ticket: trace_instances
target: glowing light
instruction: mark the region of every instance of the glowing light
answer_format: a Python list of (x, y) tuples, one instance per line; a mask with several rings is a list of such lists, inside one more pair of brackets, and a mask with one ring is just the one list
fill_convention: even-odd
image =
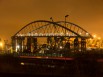
[(83, 33), (80, 32), (79, 34), (81, 35)]
[(87, 37), (89, 34), (90, 33), (86, 33)]
[(18, 44), (16, 47), (16, 52), (17, 52), (19, 48), (20, 50), (20, 46)]
[(92, 36), (95, 38), (98, 36), (94, 35)]
[(99, 41), (101, 38), (102, 37), (98, 37)]
[(66, 35), (69, 35), (69, 33), (66, 33)]
[(18, 50), (20, 47), (18, 44), (17, 46)]
[(33, 34), (36, 36), (38, 36), (38, 33)]
[(60, 50), (61, 49), (64, 47), (60, 46)]
[(19, 63), (22, 65), (24, 65), (24, 62)]
[(4, 46), (3, 45), (0, 41), (0, 47)]
[(88, 40), (93, 40), (91, 38)]

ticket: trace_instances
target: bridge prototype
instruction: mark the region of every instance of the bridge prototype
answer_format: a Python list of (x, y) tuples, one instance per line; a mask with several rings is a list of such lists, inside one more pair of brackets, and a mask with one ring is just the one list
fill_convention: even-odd
[(28, 24), (19, 30), (16, 34), (12, 36), (12, 47), (14, 52), (19, 52), (36, 53), (59, 53), (64, 54), (64, 51), (67, 55), (68, 52), (77, 52), (82, 51), (80, 52), (86, 51), (86, 39), (91, 38), (92, 38), (91, 34), (89, 33), (85, 30), (79, 26), (73, 23), (64, 21), (60, 21), (56, 22), (43, 20), (36, 20), (38, 21), (34, 21)]

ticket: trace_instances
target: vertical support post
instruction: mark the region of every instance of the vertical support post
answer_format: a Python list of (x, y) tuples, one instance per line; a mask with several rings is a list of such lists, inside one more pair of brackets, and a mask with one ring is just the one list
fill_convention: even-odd
[(33, 38), (34, 48), (33, 53), (37, 48), (37, 38)]
[[(65, 28), (66, 26), (66, 18), (70, 15), (66, 15), (65, 18)], [(65, 30), (65, 37), (66, 35), (66, 28)]]
[(27, 52), (30, 53), (31, 51), (31, 37), (28, 37), (27, 40)]
[(16, 38), (13, 36), (11, 37), (12, 41), (12, 52), (16, 52)]
[(52, 46), (51, 45), (52, 41), (52, 37), (47, 37), (47, 41), (48, 45)]
[(86, 39), (82, 38), (81, 39), (81, 50), (82, 52), (86, 51)]
[(78, 52), (79, 50), (79, 43), (78, 38), (75, 38), (74, 41), (74, 51)]

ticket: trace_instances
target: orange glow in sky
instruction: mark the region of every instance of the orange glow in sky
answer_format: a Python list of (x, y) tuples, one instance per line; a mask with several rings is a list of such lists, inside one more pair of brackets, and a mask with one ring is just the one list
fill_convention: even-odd
[(89, 32), (90, 33), (95, 33), (101, 37), (103, 37), (103, 0), (0, 0), (0, 38), (5, 39), (3, 40), (7, 39), (10, 40), (12, 35), (13, 35), (24, 26), (29, 23), (36, 20), (50, 20), (50, 17), (53, 17), (53, 20), (56, 21), (65, 20), (65, 15), (67, 15), (68, 13), (69, 17), (68, 16), (67, 21), (69, 21), (79, 25)]

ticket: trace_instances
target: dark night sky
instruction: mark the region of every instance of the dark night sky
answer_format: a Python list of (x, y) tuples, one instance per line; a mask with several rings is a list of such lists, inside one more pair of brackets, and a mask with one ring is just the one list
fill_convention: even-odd
[(79, 25), (85, 29), (89, 32), (94, 34), (94, 33), (98, 35), (99, 36), (103, 37), (103, 0), (0, 0), (0, 36), (3, 40), (7, 39), (10, 40), (10, 37), (13, 35), (20, 29), (27, 24), (33, 21), (38, 20), (50, 20), (50, 17), (53, 17), (54, 21), (64, 20), (65, 15), (71, 15), (66, 19), (69, 21)]

